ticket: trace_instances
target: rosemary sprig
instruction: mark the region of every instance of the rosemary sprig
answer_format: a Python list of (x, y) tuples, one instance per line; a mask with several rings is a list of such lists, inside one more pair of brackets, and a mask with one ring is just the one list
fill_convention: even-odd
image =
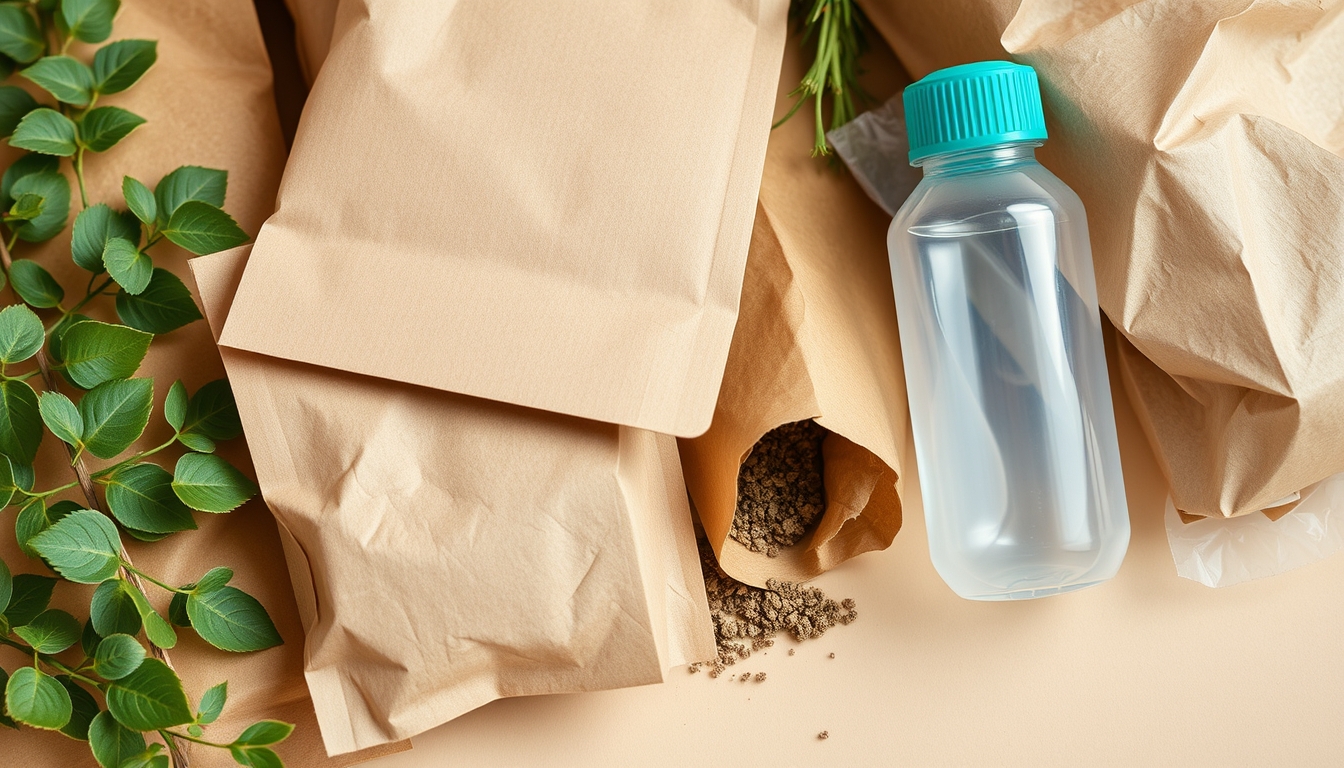
[(858, 84), (858, 60), (867, 47), (864, 30), (869, 21), (853, 0), (793, 0), (789, 16), (797, 22), (802, 32), (804, 45), (815, 42), (816, 50), (814, 61), (797, 88), (790, 93), (796, 100), (790, 111), (772, 126), (777, 128), (792, 117), (809, 99), (813, 99), (815, 128), (813, 156), (827, 156), (831, 151), (825, 136), (823, 102), (828, 91), (831, 96), (831, 130), (841, 126), (856, 116), (855, 97), (865, 102), (870, 98)]

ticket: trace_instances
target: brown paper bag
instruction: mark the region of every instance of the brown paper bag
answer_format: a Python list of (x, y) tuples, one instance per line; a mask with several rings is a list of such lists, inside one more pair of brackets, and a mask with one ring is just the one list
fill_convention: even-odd
[(1344, 43), (1344, 6), (1338, 3), (1158, 0), (1144, 3), (1095, 0), (948, 0), (938, 3), (862, 0), (872, 19), (914, 76), (962, 62), (1010, 55), (1036, 67), (1042, 79), (1050, 138), (1038, 155), (1079, 194), (1088, 208), (1101, 307), (1120, 331), (1120, 356), (1125, 383), (1168, 479), (1177, 508), (1198, 515), (1237, 515), (1269, 507), (1344, 468), (1344, 264), (1338, 256), (1344, 239)]
[[(713, 424), (704, 436), (679, 442), (687, 481), (696, 509), (724, 570), (738, 580), (762, 586), (767, 578), (806, 580), (862, 552), (887, 548), (901, 526), (900, 478), (897, 473), (908, 435), (908, 413), (885, 239), (889, 219), (869, 200), (850, 176), (809, 156), (813, 126), (804, 114), (775, 130), (770, 138), (739, 316)], [(812, 533), (774, 558), (750, 550), (729, 535), (737, 501), (739, 468), (759, 439), (779, 425), (812, 417), (830, 432), (822, 445), (826, 509)], [(789, 39), (775, 114), (784, 115), (794, 100), (788, 95), (808, 65), (796, 38)], [(897, 63), (885, 48), (870, 54), (868, 90), (885, 98), (898, 86)]]
[[(714, 642), (674, 438), (223, 348), (222, 352), (249, 440), (260, 486), (281, 527), (307, 637), (305, 670), (328, 751), (334, 754), (407, 738), (499, 697), (613, 688), (659, 682), (667, 668), (714, 655)], [(245, 248), (191, 261), (213, 327), (223, 327), (247, 257)]]
[(306, 107), (276, 213), (262, 230), (221, 341), (226, 346), (545, 410), (680, 435), (700, 434), (710, 422), (735, 319), (785, 29), (785, 0), (661, 0), (657, 2), (501, 3), (490, 0), (348, 0), (338, 9), (334, 41)]
[(310, 88), (328, 54), (336, 22), (336, 13), (341, 0), (284, 0), (295, 25), (295, 45), (303, 74)]

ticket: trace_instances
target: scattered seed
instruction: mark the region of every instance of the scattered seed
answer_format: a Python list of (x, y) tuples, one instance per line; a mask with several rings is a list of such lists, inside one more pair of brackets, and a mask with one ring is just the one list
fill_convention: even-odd
[(824, 740), (829, 738), (829, 734), (827, 730), (824, 730), (817, 734), (817, 738), (820, 740)]
[(731, 537), (752, 551), (776, 558), (781, 547), (789, 547), (801, 541), (824, 510), (822, 446), (827, 431), (810, 419), (779, 426), (760, 439), (739, 469), (737, 506), (730, 532)]

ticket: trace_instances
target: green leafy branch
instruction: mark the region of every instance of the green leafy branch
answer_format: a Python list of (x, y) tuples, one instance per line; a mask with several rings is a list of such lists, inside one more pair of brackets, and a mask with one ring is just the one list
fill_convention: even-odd
[(831, 97), (831, 130), (835, 129), (856, 117), (855, 95), (864, 100), (870, 99), (858, 84), (859, 69), (857, 61), (867, 48), (864, 30), (868, 23), (865, 15), (853, 0), (792, 0), (789, 17), (796, 20), (802, 31), (804, 43), (816, 43), (815, 59), (798, 86), (789, 95), (796, 100), (790, 111), (772, 126), (777, 128), (792, 117), (809, 99), (813, 100), (815, 132), (813, 156), (824, 156), (831, 152), (825, 133), (823, 111), (823, 99), (828, 92)]
[[(225, 749), (243, 766), (281, 766), (271, 746), (287, 737), (293, 726), (273, 721), (255, 723), (230, 743), (203, 738), (226, 702), (225, 684), (209, 689), (193, 711), (165, 651), (176, 646), (179, 629), (189, 628), (209, 644), (234, 653), (261, 650), (283, 642), (262, 604), (231, 584), (233, 570), (213, 567), (193, 583), (175, 586), (136, 567), (123, 545), (122, 534), (150, 543), (196, 527), (195, 513), (229, 513), (257, 493), (254, 483), (213, 451), (242, 430), (227, 381), (209, 382), (191, 395), (179, 380), (167, 391), (162, 414), (174, 434), (162, 444), (125, 455), (146, 431), (154, 406), (154, 380), (135, 377), (155, 337), (202, 318), (189, 290), (172, 272), (155, 266), (149, 250), (164, 239), (198, 255), (241, 245), (248, 238), (224, 209), (227, 172), (187, 165), (164, 176), (153, 189), (129, 176), (122, 183), (127, 211), (89, 202), (84, 175), (85, 154), (106, 152), (146, 121), (125, 109), (97, 103), (136, 84), (158, 59), (155, 41), (121, 40), (98, 47), (90, 65), (69, 54), (72, 42), (103, 43), (110, 35), (120, 0), (33, 0), (0, 3), (0, 69), (5, 77), (24, 64), (19, 74), (51, 95), (56, 105), (42, 105), (24, 88), (0, 84), (0, 136), (28, 152), (0, 175), (0, 287), (8, 284), (21, 302), (0, 310), (0, 509), (16, 508), (15, 535), (20, 551), (57, 575), (12, 572), (0, 560), (0, 642), (32, 661), (0, 676), (5, 699), (0, 724), (54, 730), (87, 742), (102, 768), (187, 767), (186, 742)], [(19, 242), (42, 243), (63, 231), (70, 217), (70, 186), (60, 160), (68, 157), (81, 197), (71, 236), (71, 259), (90, 275), (82, 296), (67, 306), (65, 289), (44, 266), (10, 254)], [(65, 445), (74, 479), (39, 490), (33, 463), (47, 432)], [(94, 586), (86, 622), (48, 605), (60, 581)], [(97, 321), (82, 311), (97, 299), (111, 300), (119, 323)], [(166, 618), (152, 606), (146, 583), (172, 594)], [(150, 459), (171, 450), (178, 454), (170, 470)], [(90, 459), (104, 464), (89, 471)]]

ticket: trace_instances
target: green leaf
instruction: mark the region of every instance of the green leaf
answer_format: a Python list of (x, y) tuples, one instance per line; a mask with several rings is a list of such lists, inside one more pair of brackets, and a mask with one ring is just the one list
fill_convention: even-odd
[(40, 308), (54, 308), (64, 299), (64, 290), (46, 270), (34, 261), (27, 259), (15, 259), (10, 266), (10, 280), (15, 291), (29, 305)]
[(6, 563), (0, 559), (0, 606), (8, 606), (9, 601), (13, 591), (13, 577)]
[(214, 440), (230, 440), (242, 434), (242, 427), (234, 396), (227, 379), (218, 379), (202, 385), (192, 397), (188, 406), (182, 431), (202, 434)]
[(178, 441), (190, 450), (202, 453), (212, 453), (216, 450), (216, 446), (215, 442), (206, 436), (195, 433), (183, 433), (178, 436)]
[(187, 201), (177, 208), (162, 232), (170, 241), (197, 255), (205, 255), (229, 249), (248, 242), (248, 237), (228, 213), (210, 204), (198, 201)]
[[(13, 473), (13, 463), (6, 457), (0, 456), (0, 503), (0, 508), (9, 506), (18, 490), (18, 485)], [(5, 601), (0, 601), (1, 605)]]
[(163, 662), (153, 658), (146, 658), (135, 672), (111, 684), (106, 691), (108, 709), (119, 723), (133, 730), (150, 731), (182, 725), (193, 721), (192, 712), (181, 683), (176, 674)]
[[(188, 400), (186, 389), (181, 380), (177, 380), (171, 386), (166, 396), (163, 408), (165, 419), (176, 431), (180, 431), (185, 422)], [(3, 344), (4, 335), (3, 330), (3, 312), (0, 312), (0, 344)]]
[(19, 722), (43, 729), (54, 730), (60, 729), (68, 723), (72, 714), (72, 704), (69, 694), (57, 680), (32, 667), (20, 667), (8, 680), (5, 691), (5, 705), (9, 716)]
[(6, 137), (12, 134), (20, 121), (24, 116), (39, 106), (35, 99), (26, 91), (19, 87), (6, 85), (0, 87), (0, 137)]
[(117, 107), (106, 106), (92, 109), (83, 115), (79, 123), (79, 140), (87, 150), (95, 152), (104, 152), (116, 145), (137, 127), (145, 123), (145, 119), (127, 110)]
[(157, 465), (150, 463), (142, 463), (117, 471), (107, 484), (106, 498), (111, 512), (116, 519), (127, 527), (150, 533), (169, 533), (197, 528), (191, 512), (174, 493), (172, 486), (173, 475)]
[(81, 649), (86, 658), (91, 658), (102, 638), (96, 630), (91, 619), (85, 621), (80, 641)]
[(154, 268), (148, 286), (138, 296), (118, 292), (115, 304), (119, 318), (128, 326), (148, 333), (161, 334), (167, 333), (202, 318), (190, 292), (177, 276), (165, 269)]
[(12, 187), (19, 179), (32, 174), (48, 172), (53, 173), (58, 173), (60, 164), (59, 158), (35, 153), (27, 153), (8, 167), (0, 177), (0, 207), (8, 207), (13, 201)]
[(94, 656), (94, 671), (107, 680), (118, 680), (134, 672), (146, 657), (146, 650), (135, 638), (127, 634), (113, 634), (104, 638), (99, 645)]
[(144, 184), (129, 176), (124, 176), (122, 185), (123, 195), (132, 213), (141, 221), (147, 224), (153, 224), (157, 215), (157, 204), (153, 193)]
[(60, 172), (41, 172), (27, 174), (15, 180), (9, 192), (16, 197), (26, 194), (40, 195), (44, 200), (43, 212), (33, 219), (16, 225), (13, 230), (24, 242), (43, 242), (54, 237), (64, 229), (69, 217), (70, 203), (70, 189), (68, 180)]
[(39, 195), (31, 193), (26, 193), (17, 198), (4, 217), (5, 222), (25, 222), (39, 217), (45, 209), (45, 199)]
[(195, 719), (198, 724), (207, 725), (215, 721), (222, 712), (227, 699), (227, 680), (210, 688), (202, 696), (198, 712)]
[(30, 557), (37, 558), (38, 554), (31, 544), (31, 540), (38, 534), (50, 527), (71, 512), (80, 508), (77, 503), (66, 500), (60, 501), (48, 507), (41, 498), (29, 500), (21, 509), (16, 519), (16, 538), (21, 550)]
[(29, 359), (40, 349), (45, 337), (45, 331), (41, 320), (27, 307), (20, 305), (12, 305), (0, 311), (0, 363), (13, 364)]
[(41, 56), (46, 51), (46, 44), (41, 32), (33, 16), (20, 7), (6, 5), (0, 7), (0, 53), (18, 62), (30, 62)]
[[(19, 726), (14, 720), (4, 713), (4, 708), (0, 705), (0, 724), (13, 729), (18, 730)], [(6, 689), (9, 678), (9, 675), (4, 669), (0, 668), (0, 690)]]
[(63, 686), (71, 698), (72, 706), (72, 714), (70, 720), (59, 730), (69, 737), (79, 740), (87, 740), (89, 728), (92, 720), (100, 711), (97, 701), (89, 692), (79, 685), (71, 677), (62, 675), (55, 678)]
[(119, 768), (124, 761), (145, 751), (146, 743), (141, 733), (127, 728), (116, 721), (110, 712), (100, 712), (91, 722), (88, 734), (91, 750), (100, 768)]
[(74, 645), (79, 639), (82, 627), (74, 617), (65, 611), (51, 609), (43, 612), (25, 625), (13, 628), (13, 632), (25, 641), (39, 653), (53, 654), (58, 653)]
[(68, 375), (79, 386), (90, 389), (108, 381), (127, 378), (136, 372), (148, 350), (153, 335), (132, 328), (93, 321), (85, 321), (74, 325), (62, 336), (61, 351)]
[(71, 156), (77, 151), (76, 134), (76, 126), (70, 119), (53, 109), (44, 107), (32, 111), (25, 115), (16, 127), (10, 139), (10, 145), (43, 154), (67, 157)]
[(29, 623), (47, 608), (57, 579), (34, 574), (18, 574), (13, 577), (12, 595), (3, 614), (11, 626), (21, 626)]
[(205, 512), (224, 513), (234, 510), (258, 492), (255, 484), (225, 460), (210, 454), (188, 453), (180, 457), (175, 467), (172, 486), (178, 497), (189, 507)]
[(0, 381), (0, 452), (20, 464), (32, 464), (44, 433), (38, 407), (37, 395), (26, 382), (11, 380)]
[(126, 527), (125, 532), (133, 538), (139, 541), (146, 542), (156, 542), (166, 538), (169, 534), (148, 532)]
[(227, 186), (227, 171), (194, 166), (182, 166), (164, 176), (157, 186), (155, 192), (158, 203), (159, 224), (164, 225), (183, 203), (194, 200), (206, 203), (217, 208), (222, 208), (225, 201)]
[(100, 636), (107, 637), (117, 634), (134, 635), (138, 633), (142, 625), (139, 610), (131, 594), (132, 590), (126, 581), (120, 578), (112, 578), (100, 584), (93, 594), (90, 610), (90, 618), (93, 626)]
[(79, 404), (79, 411), (83, 421), (83, 440), (89, 452), (100, 458), (111, 459), (127, 449), (143, 432), (148, 423), (153, 403), (153, 380), (148, 378), (111, 380), (99, 385), (84, 395)]
[(171, 625), (160, 616), (140, 590), (128, 582), (126, 588), (134, 601), (142, 620), (147, 638), (153, 643), (163, 649), (170, 649), (176, 645), (177, 637)]
[(62, 577), (78, 583), (95, 584), (106, 580), (117, 572), (119, 565), (120, 540), (114, 524), (102, 514), (89, 510), (80, 510), (70, 514), (32, 539), (31, 545)]
[(186, 602), (188, 595), (179, 592), (174, 594), (171, 599), (168, 611), (168, 617), (171, 624), (183, 627), (191, 627), (190, 618), (186, 611)]
[(70, 328), (79, 323), (91, 320), (88, 316), (77, 313), (65, 317), (53, 327), (49, 336), (48, 350), (50, 360), (56, 363), (64, 363), (61, 344), (65, 334)]
[(39, 398), (39, 407), (42, 419), (50, 431), (59, 439), (77, 449), (82, 449), (84, 424), (78, 408), (63, 394), (56, 392), (44, 392)]
[(215, 591), (225, 586), (232, 578), (234, 574), (232, 569), (225, 567), (216, 567), (211, 569), (198, 581), (191, 590), (196, 593), (203, 593)]
[(82, 108), (86, 107), (90, 104), (94, 82), (93, 72), (85, 64), (70, 56), (59, 55), (43, 57), (19, 73), (24, 77), (51, 93), (58, 101)]
[(212, 645), (223, 650), (237, 652), (255, 651), (280, 645), (283, 641), (263, 606), (253, 597), (235, 587), (225, 586), (208, 592), (193, 592), (187, 599), (187, 611), (193, 627), (200, 636)]
[(107, 39), (112, 32), (113, 20), (120, 6), (120, 0), (60, 0), (60, 16), (70, 34), (81, 41), (91, 43), (99, 43)]
[(133, 295), (142, 293), (149, 284), (153, 270), (153, 265), (150, 257), (128, 241), (118, 238), (108, 240), (103, 256), (103, 262), (108, 272), (124, 291)]
[(96, 89), (104, 95), (123, 91), (135, 84), (155, 62), (157, 57), (156, 41), (148, 40), (129, 39), (116, 41), (98, 50), (94, 55), (93, 69)]
[(16, 463), (10, 460), (9, 465), (10, 472), (16, 487), (31, 491), (35, 480), (35, 471), (31, 464)]
[(279, 743), (288, 737), (294, 729), (294, 725), (274, 720), (263, 720), (248, 727), (242, 733), (232, 744), (239, 746), (264, 746)]
[(140, 224), (133, 214), (126, 212), (114, 212), (105, 204), (99, 203), (80, 212), (75, 220), (72, 238), (72, 256), (76, 264), (87, 271), (99, 273), (104, 269), (103, 256), (109, 241), (118, 237), (137, 247), (141, 239)]
[(238, 764), (254, 768), (283, 768), (283, 764), (277, 754), (268, 747), (258, 746), (244, 746), (230, 745), (230, 753)]
[(150, 745), (148, 750), (123, 762), (119, 768), (172, 768), (168, 755), (160, 753), (162, 745), (156, 743)]

